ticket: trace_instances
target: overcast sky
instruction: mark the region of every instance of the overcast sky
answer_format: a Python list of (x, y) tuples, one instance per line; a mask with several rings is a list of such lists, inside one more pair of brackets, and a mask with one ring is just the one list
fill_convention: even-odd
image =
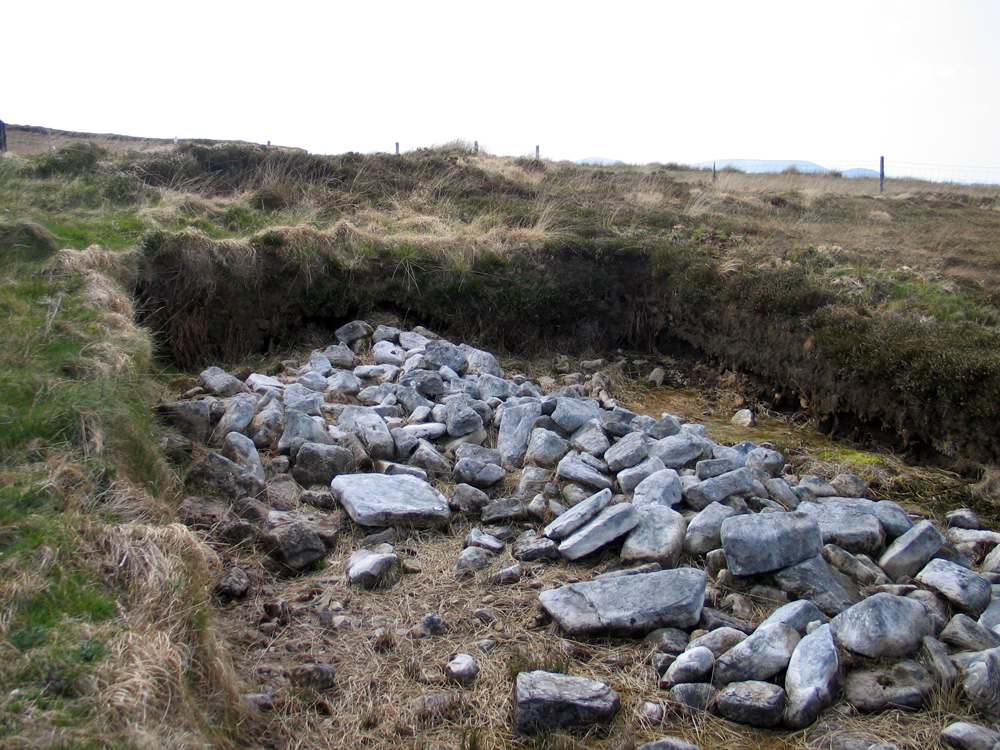
[(0, 87), (0, 120), (59, 129), (158, 137), (236, 139), (302, 147), (316, 153), (392, 151), (397, 140), (403, 151), (464, 138), (503, 156), (532, 153), (536, 144), (549, 159), (608, 157), (636, 163), (742, 158), (803, 159), (832, 164), (864, 159), (1000, 167), (1000, 3), (993, 0), (748, 0), (612, 1), (508, 0), (503, 2), (284, 0), (270, 2), (53, 0), (6, 4), (2, 13), (4, 65)]

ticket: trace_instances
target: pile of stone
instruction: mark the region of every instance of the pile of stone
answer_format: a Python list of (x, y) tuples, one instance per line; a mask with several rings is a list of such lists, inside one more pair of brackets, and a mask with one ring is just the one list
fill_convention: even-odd
[[(761, 727), (805, 728), (840, 697), (863, 713), (896, 707), (918, 710), (937, 692), (959, 684), (971, 707), (990, 722), (1000, 719), (1000, 572), (1000, 533), (984, 529), (968, 509), (949, 514), (946, 531), (911, 515), (894, 501), (868, 499), (866, 482), (847, 473), (830, 479), (788, 474), (781, 453), (749, 442), (727, 447), (708, 439), (705, 428), (665, 413), (656, 419), (625, 409), (609, 396), (609, 379), (601, 372), (567, 375), (562, 386), (550, 379), (507, 378), (493, 354), (463, 344), (457, 346), (423, 329), (408, 331), (356, 321), (336, 331), (338, 343), (288, 366), (278, 378), (255, 373), (242, 380), (216, 367), (201, 373), (197, 389), (161, 409), (188, 438), (216, 449), (191, 467), (190, 488), (226, 501), (189, 498), (179, 511), (190, 522), (211, 526), (230, 539), (259, 536), (286, 570), (300, 570), (323, 558), (338, 539), (334, 510), (340, 508), (365, 529), (446, 527), (455, 512), (478, 519), (453, 567), (457, 576), (483, 575), (499, 584), (518, 581), (527, 567), (615, 552), (620, 569), (540, 593), (539, 606), (569, 635), (646, 638), (663, 698), (642, 705), (643, 718), (656, 723), (668, 712), (711, 711), (738, 723)], [(621, 705), (612, 688), (580, 677), (526, 671), (517, 677), (515, 716), (520, 731), (606, 721)], [(355, 586), (375, 587), (398, 562), (389, 532), (350, 557), (344, 573)], [(956, 747), (990, 747), (991, 729), (963, 723), (948, 728), (942, 739)], [(230, 570), (225, 582), (235, 596), (246, 590), (246, 578)], [(452, 488), (448, 498), (431, 483)]]

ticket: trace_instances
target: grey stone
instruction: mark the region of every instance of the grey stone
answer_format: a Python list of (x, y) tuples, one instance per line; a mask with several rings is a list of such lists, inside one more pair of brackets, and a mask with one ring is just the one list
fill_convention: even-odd
[(800, 502), (799, 498), (788, 484), (783, 478), (778, 477), (769, 479), (764, 483), (770, 497), (785, 507), (790, 510), (795, 510)]
[(700, 750), (699, 747), (680, 738), (667, 736), (654, 741), (645, 743), (635, 750)]
[(945, 690), (950, 690), (957, 680), (958, 672), (951, 660), (948, 649), (938, 640), (930, 636), (925, 636), (922, 642), (921, 657), (926, 668), (937, 684)]
[(186, 437), (198, 443), (206, 443), (211, 425), (211, 410), (209, 404), (203, 400), (197, 401), (183, 401), (164, 404), (157, 409), (175, 427)]
[(375, 343), (372, 348), (372, 356), (377, 364), (386, 364), (400, 366), (404, 364), (406, 360), (406, 351), (389, 340), (383, 340)]
[(419, 528), (443, 526), (450, 518), (449, 506), (444, 496), (428, 483), (415, 477), (405, 475), (359, 474), (345, 474), (334, 478), (331, 487), (341, 503), (355, 522), (363, 526), (410, 526)]
[(545, 537), (538, 537), (534, 531), (529, 530), (516, 540), (511, 549), (511, 556), (516, 560), (527, 562), (543, 559), (554, 559), (559, 557), (558, 546), (556, 542)]
[(395, 456), (395, 443), (384, 419), (370, 408), (349, 406), (343, 410), (338, 419), (338, 426), (357, 435), (373, 460), (393, 460)]
[(569, 635), (602, 634), (643, 635), (654, 629), (664, 627), (690, 628), (698, 622), (705, 597), (707, 578), (703, 571), (690, 568), (680, 568), (566, 585), (559, 588), (544, 591), (538, 596), (542, 606)]
[(931, 521), (922, 521), (894, 541), (879, 558), (878, 563), (890, 578), (897, 580), (905, 576), (915, 576), (940, 549), (944, 541), (944, 537)]
[(480, 673), (480, 668), (472, 655), (463, 653), (458, 653), (447, 664), (445, 668), (445, 673), (449, 679), (462, 685), (470, 685)]
[(469, 361), (458, 347), (451, 343), (443, 340), (429, 341), (425, 346), (423, 357), (436, 368), (448, 367), (460, 375), (465, 375), (469, 368)]
[(944, 728), (940, 736), (942, 741), (950, 747), (960, 750), (994, 750), (1000, 742), (1000, 733), (987, 727), (968, 722), (955, 722)]
[(935, 687), (934, 683), (929, 674), (915, 662), (907, 661), (900, 663), (889, 669), (854, 671), (847, 676), (844, 686), (844, 699), (861, 712), (872, 713), (887, 708), (919, 709), (926, 703)]
[(265, 480), (265, 472), (258, 451), (252, 440), (239, 432), (229, 432), (224, 439), (222, 451), (225, 456), (262, 480)]
[(869, 567), (849, 552), (834, 544), (826, 544), (823, 549), (822, 555), (825, 561), (851, 579), (858, 585), (864, 587), (874, 585), (892, 584), (890, 580), (876, 565)]
[(809, 489), (817, 498), (836, 497), (837, 492), (827, 481), (816, 475), (807, 474), (800, 477), (799, 486)]
[(572, 433), (588, 421), (600, 417), (600, 408), (598, 402), (588, 399), (559, 397), (555, 399), (556, 405), (550, 416), (560, 429), (567, 433)]
[(560, 543), (558, 548), (561, 555), (571, 560), (576, 560), (591, 554), (624, 536), (638, 524), (640, 517), (635, 508), (629, 502), (608, 507), (601, 511), (592, 519)]
[(838, 577), (821, 556), (817, 555), (804, 561), (788, 567), (774, 573), (774, 579), (781, 589), (792, 596), (811, 600), (824, 614), (832, 617), (845, 610), (860, 600), (861, 596), (846, 579)]
[(785, 675), (785, 686), (787, 701), (783, 718), (785, 726), (794, 729), (801, 729), (812, 724), (823, 710), (832, 704), (836, 693), (838, 672), (840, 665), (838, 653), (829, 625), (822, 625), (800, 640), (790, 658)]
[(925, 607), (932, 626), (932, 634), (936, 634), (940, 632), (947, 623), (951, 615), (949, 606), (939, 597), (931, 591), (924, 589), (917, 589), (905, 594), (906, 598), (920, 602)]
[(648, 476), (637, 485), (633, 492), (633, 503), (637, 505), (650, 504), (657, 504), (667, 506), (672, 506), (682, 501), (682, 490), (680, 477), (674, 469), (664, 469)]
[(657, 440), (669, 437), (677, 434), (681, 432), (682, 426), (678, 419), (671, 415), (664, 415), (657, 421), (643, 430), (652, 437)]
[(766, 680), (784, 670), (787, 666), (792, 654), (800, 639), (799, 633), (785, 623), (775, 623), (762, 628), (758, 628), (749, 636), (717, 659), (715, 666), (714, 681), (721, 684), (751, 680)]
[(471, 573), (484, 569), (492, 564), (496, 559), (496, 555), (484, 548), (475, 546), (471, 546), (463, 549), (459, 554), (454, 565), (455, 572), (460, 574)]
[(464, 355), (468, 363), (468, 373), (494, 377), (500, 379), (504, 378), (504, 372), (495, 356), (491, 353), (487, 351), (475, 348), (464, 343), (458, 345), (459, 352)]
[(528, 446), (528, 442), (536, 419), (541, 416), (541, 405), (536, 400), (503, 409), (496, 446), (504, 461), (511, 465), (516, 466), (520, 465), (525, 455)]
[(410, 465), (417, 466), (432, 474), (444, 475), (451, 474), (454, 470), (452, 463), (444, 456), (440, 452), (435, 445), (424, 439), (418, 439), (418, 445), (408, 459)]
[(416, 349), (423, 349), (432, 339), (416, 331), (401, 331), (399, 335), (398, 340), (401, 346), (408, 351)]
[(456, 437), (463, 436), (480, 430), (483, 426), (483, 421), (481, 416), (467, 404), (459, 401), (448, 403), (445, 421), (449, 435)]
[(322, 353), (334, 367), (341, 368), (349, 368), (353, 367), (355, 359), (355, 355), (348, 345), (341, 343), (340, 344), (328, 346)]
[(580, 528), (610, 504), (612, 497), (611, 489), (605, 489), (596, 493), (583, 502), (577, 504), (546, 526), (543, 531), (543, 535), (557, 541), (564, 539)]
[(367, 550), (359, 550), (351, 555), (345, 567), (345, 572), (350, 583), (368, 589), (372, 588), (379, 583), (396, 562), (398, 558), (394, 552), (375, 552)]
[(746, 454), (744, 459), (746, 467), (752, 469), (760, 469), (764, 471), (772, 477), (778, 477), (785, 465), (785, 460), (781, 453), (767, 448), (758, 447), (750, 451)]
[(659, 628), (650, 632), (643, 640), (643, 645), (655, 648), (657, 652), (667, 654), (679, 654), (685, 652), (689, 639), (689, 637), (687, 633), (677, 628)]
[(665, 470), (663, 463), (657, 457), (648, 457), (636, 465), (623, 469), (618, 473), (617, 478), (618, 483), (623, 493), (632, 493), (638, 485), (651, 476)]
[(717, 691), (715, 687), (708, 683), (682, 683), (671, 688), (668, 693), (671, 708), (687, 716), (694, 716), (699, 714), (708, 713), (713, 710)]
[(559, 461), (569, 450), (569, 443), (553, 431), (541, 428), (536, 428), (531, 431), (528, 444), (524, 458), (525, 465), (530, 465), (551, 468), (555, 467)]
[(454, 480), (459, 483), (465, 483), (481, 489), (492, 487), (503, 479), (507, 473), (503, 468), (495, 464), (483, 462), (473, 458), (462, 458), (454, 465)]
[(522, 470), (515, 494), (515, 496), (521, 499), (526, 499), (531, 498), (535, 495), (546, 491), (546, 487), (552, 479), (552, 471), (541, 467), (526, 467)]
[[(313, 391), (321, 393), (327, 389), (328, 381), (326, 376), (315, 370), (308, 370), (298, 378), (297, 384)], [(324, 357), (320, 357), (327, 365), (327, 372), (331, 371), (328, 360)]]
[(796, 512), (732, 516), (722, 523), (721, 538), (730, 570), (737, 575), (749, 575), (782, 569), (820, 555), (823, 545), (819, 527), (815, 520), (806, 514)]
[(847, 473), (841, 473), (834, 477), (830, 484), (840, 497), (849, 498), (864, 498), (868, 489), (867, 482), (856, 475)]
[(638, 464), (646, 458), (648, 454), (649, 440), (645, 434), (640, 432), (631, 432), (623, 437), (607, 450), (604, 455), (604, 459), (607, 463), (610, 471), (617, 474), (621, 470)]
[(946, 521), (949, 528), (957, 528), (973, 530), (977, 530), (982, 528), (980, 520), (976, 513), (970, 508), (964, 507), (952, 511), (946, 514)]
[(810, 600), (804, 599), (791, 602), (776, 609), (770, 616), (760, 623), (760, 627), (776, 623), (785, 623), (797, 631), (801, 635), (805, 635), (809, 623), (818, 621), (822, 624), (829, 622), (829, 618), (824, 614)]
[(225, 412), (219, 422), (214, 432), (215, 441), (220, 442), (231, 432), (244, 433), (252, 422), (257, 405), (257, 397), (249, 393), (239, 393), (228, 400)]
[(294, 455), (304, 442), (313, 442), (332, 445), (335, 441), (322, 420), (316, 419), (298, 410), (288, 408), (284, 409), (284, 428), (278, 443), (278, 449), (281, 454)]
[(238, 598), (244, 596), (250, 588), (251, 582), (249, 576), (243, 568), (237, 566), (233, 566), (227, 570), (216, 586), (216, 590), (220, 595), (234, 598)]
[(371, 337), (374, 332), (370, 325), (364, 321), (356, 320), (342, 326), (335, 331), (335, 335), (340, 342), (349, 346), (357, 342)]
[(668, 689), (679, 683), (694, 683), (707, 681), (711, 678), (716, 656), (706, 647), (696, 647), (680, 654), (669, 667), (660, 682), (661, 689)]
[(215, 452), (210, 452), (204, 458), (193, 465), (189, 471), (186, 481), (187, 486), (193, 488), (203, 488), (234, 500), (249, 496), (258, 498), (264, 493), (265, 483), (260, 477), (231, 460)]
[(683, 432), (653, 442), (649, 446), (648, 451), (649, 455), (659, 458), (667, 468), (678, 469), (700, 457), (704, 449), (704, 441), (698, 436)]
[(978, 617), (990, 603), (992, 591), (990, 581), (986, 577), (947, 560), (936, 558), (927, 563), (916, 576), (917, 582), (935, 591), (960, 610)]
[(452, 504), (455, 508), (468, 515), (478, 515), (485, 506), (489, 504), (489, 497), (485, 492), (467, 484), (458, 484), (455, 488), (452, 498)]
[(210, 394), (226, 397), (248, 390), (246, 386), (242, 381), (218, 367), (210, 367), (198, 375), (197, 384)]
[(524, 506), (520, 500), (516, 498), (507, 498), (490, 503), (483, 508), (480, 513), (483, 523), (490, 523), (514, 521), (521, 521), (527, 519), (527, 514)]
[(610, 446), (609, 440), (599, 420), (595, 418), (587, 421), (573, 433), (570, 439), (570, 446), (583, 454), (587, 454), (596, 457), (602, 457)]
[(757, 681), (733, 682), (721, 690), (715, 698), (716, 711), (723, 717), (736, 723), (763, 728), (774, 728), (781, 724), (786, 701), (785, 689), (770, 683)]
[(711, 650), (717, 659), (747, 638), (747, 634), (741, 630), (727, 626), (723, 626), (690, 640), (686, 649), (705, 647)]
[(887, 540), (895, 540), (914, 527), (914, 523), (905, 510), (896, 502), (889, 500), (882, 500), (877, 502), (864, 498), (859, 498), (853, 502), (856, 507), (875, 516), (883, 527)]
[(923, 605), (914, 600), (885, 593), (878, 593), (860, 602), (833, 618), (831, 625), (834, 639), (840, 647), (853, 653), (873, 659), (898, 657), (910, 655), (919, 648), (924, 637), (931, 633), (931, 624)]
[(664, 568), (672, 568), (676, 566), (683, 550), (687, 524), (686, 520), (681, 514), (669, 507), (655, 504), (637, 505), (633, 504), (639, 516), (639, 522), (626, 538), (621, 551), (621, 559), (627, 562), (658, 563)]
[(684, 493), (684, 498), (688, 505), (697, 510), (701, 510), (713, 502), (721, 502), (731, 495), (745, 495), (754, 489), (754, 477), (748, 468), (741, 468), (700, 482), (688, 488)]
[(287, 409), (294, 409), (313, 416), (322, 416), (321, 408), (324, 401), (323, 393), (318, 393), (296, 382), (284, 390), (283, 400)]
[(744, 467), (743, 461), (737, 457), (726, 457), (722, 458), (715, 458), (698, 461), (695, 466), (695, 473), (699, 480), (706, 480)]
[(733, 508), (714, 502), (708, 505), (688, 522), (684, 543), (684, 551), (690, 555), (703, 555), (721, 546), (721, 529), (724, 521), (737, 513)]
[(352, 372), (345, 370), (340, 370), (331, 375), (328, 379), (327, 384), (327, 388), (331, 393), (352, 396), (356, 396), (362, 389), (363, 385), (362, 381)]
[(333, 478), (341, 474), (348, 474), (357, 471), (354, 457), (350, 450), (339, 446), (314, 443), (303, 443), (299, 449), (291, 473), (297, 482), (304, 487), (309, 487), (315, 485), (329, 485)]
[(616, 692), (603, 683), (585, 678), (541, 671), (519, 672), (516, 679), (515, 694), (515, 725), (518, 731), (526, 733), (609, 722), (620, 709), (620, 697)]
[(577, 455), (570, 453), (560, 460), (557, 469), (557, 475), (568, 481), (577, 483), (597, 490), (610, 489), (613, 485), (611, 479), (582, 461)]
[(940, 633), (938, 637), (945, 643), (960, 651), (982, 651), (1000, 647), (1000, 635), (978, 623), (965, 614), (956, 614)]
[(973, 708), (995, 724), (1000, 720), (1000, 650), (992, 649), (975, 655), (965, 668), (962, 685), (965, 694)]
[(325, 557), (327, 553), (327, 546), (317, 530), (312, 524), (299, 521), (280, 525), (263, 534), (264, 543), (270, 548), (272, 556), (293, 570), (298, 570)]
[(881, 525), (876, 517), (858, 508), (848, 501), (829, 500), (821, 503), (800, 502), (797, 510), (808, 514), (816, 520), (820, 528), (824, 544), (833, 544), (853, 553), (860, 553), (877, 556), (884, 550), (885, 536)]

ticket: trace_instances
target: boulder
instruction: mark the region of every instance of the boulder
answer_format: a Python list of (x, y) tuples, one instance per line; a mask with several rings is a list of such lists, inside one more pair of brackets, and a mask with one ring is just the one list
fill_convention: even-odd
[(818, 523), (824, 544), (834, 544), (850, 552), (877, 556), (883, 551), (885, 544), (885, 534), (877, 518), (848, 501), (829, 500), (821, 503), (802, 502), (797, 506), (797, 510), (813, 517)]
[(933, 590), (961, 611), (969, 613), (977, 617), (984, 611), (990, 602), (992, 590), (989, 579), (962, 566), (948, 560), (937, 558), (927, 563), (916, 576), (917, 582)]
[(638, 512), (629, 502), (608, 507), (601, 511), (592, 519), (561, 542), (558, 548), (561, 555), (571, 560), (576, 560), (591, 554), (624, 536), (636, 526), (640, 519)]
[(741, 468), (731, 471), (700, 482), (688, 488), (684, 493), (684, 498), (688, 505), (697, 510), (701, 510), (713, 502), (721, 502), (731, 495), (744, 495), (749, 493), (755, 488), (754, 477), (750, 470), (746, 468)]
[(723, 523), (727, 518), (736, 515), (736, 511), (731, 507), (723, 505), (717, 502), (712, 502), (704, 508), (688, 522), (684, 542), (684, 551), (689, 555), (703, 555), (721, 546), (721, 528)]
[(787, 699), (784, 715), (784, 726), (793, 729), (802, 729), (814, 722), (821, 712), (833, 703), (836, 692), (838, 671), (840, 666), (838, 652), (832, 636), (830, 625), (822, 625), (799, 641), (789, 660), (785, 676), (785, 687)]
[(758, 627), (752, 634), (717, 659), (713, 681), (722, 685), (750, 680), (767, 680), (785, 669), (800, 638), (799, 633), (785, 623), (775, 623), (762, 628)]
[(343, 474), (353, 473), (356, 469), (354, 457), (350, 450), (339, 446), (308, 442), (302, 444), (296, 455), (295, 463), (291, 471), (292, 477), (303, 487), (318, 485), (328, 486), (334, 477)]
[(198, 385), (210, 394), (225, 397), (246, 391), (247, 387), (242, 381), (218, 367), (213, 366), (200, 373), (197, 380)]
[(945, 541), (943, 536), (930, 520), (926, 520), (917, 524), (896, 539), (886, 550), (878, 560), (878, 564), (892, 580), (897, 580), (905, 576), (915, 576), (937, 553)]
[(664, 469), (648, 476), (635, 487), (633, 493), (633, 504), (637, 505), (650, 504), (657, 504), (667, 506), (672, 506), (682, 502), (682, 489), (680, 477), (674, 469)]
[(844, 578), (836, 574), (819, 554), (802, 562), (788, 567), (774, 573), (775, 582), (787, 593), (793, 597), (809, 599), (826, 615), (832, 617), (840, 613), (859, 601), (861, 597), (858, 591)]
[(716, 711), (725, 718), (736, 723), (763, 728), (773, 728), (781, 725), (787, 697), (783, 688), (770, 683), (757, 681), (733, 682), (721, 690), (714, 699)]
[(626, 562), (657, 563), (664, 568), (672, 568), (676, 566), (683, 550), (687, 523), (682, 515), (668, 506), (655, 504), (637, 505), (633, 504), (638, 514), (639, 521), (633, 530), (627, 536), (621, 550), (621, 559)]
[(927, 701), (935, 687), (934, 683), (929, 674), (917, 663), (907, 660), (887, 669), (854, 671), (847, 675), (844, 686), (844, 699), (862, 713), (872, 713), (888, 708), (898, 708), (916, 710), (922, 707)]
[(393, 551), (378, 551), (360, 550), (353, 553), (346, 564), (345, 571), (350, 584), (370, 589), (380, 583), (385, 575), (397, 561), (398, 557)]
[(749, 575), (783, 569), (820, 555), (823, 545), (820, 529), (815, 520), (805, 513), (789, 512), (734, 516), (724, 520), (721, 529), (721, 539), (730, 570), (736, 575)]
[(579, 529), (610, 504), (612, 497), (611, 489), (603, 489), (582, 502), (578, 503), (546, 526), (543, 531), (543, 535), (557, 541), (564, 539)]
[(344, 474), (334, 478), (331, 485), (335, 494), (355, 523), (364, 526), (382, 527), (386, 526), (435, 527), (445, 525), (451, 517), (447, 499), (427, 482), (407, 475), (359, 474)]
[(516, 729), (521, 732), (529, 733), (609, 722), (620, 709), (619, 694), (603, 683), (581, 677), (540, 671), (520, 672), (516, 677), (514, 718)]
[(665, 627), (691, 628), (699, 621), (706, 591), (707, 577), (703, 571), (691, 568), (672, 569), (604, 579), (600, 578), (544, 591), (538, 596), (541, 605), (569, 635), (594, 635), (601, 634), (644, 635), (653, 629)]

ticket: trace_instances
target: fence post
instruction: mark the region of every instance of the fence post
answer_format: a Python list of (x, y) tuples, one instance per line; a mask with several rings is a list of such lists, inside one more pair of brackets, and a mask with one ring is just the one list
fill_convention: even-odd
[(474, 141), (474, 155), (478, 155), (479, 147), (478, 141)]
[(713, 172), (712, 181), (714, 184), (717, 180), (716, 167), (716, 163), (717, 162), (713, 161)]
[(885, 177), (884, 172), (884, 156), (880, 156), (880, 166), (879, 175), (880, 179), (879, 186), (879, 191), (881, 195), (884, 191), (884, 181)]
[(400, 151), (400, 149), (399, 142), (396, 142), (395, 145), (395, 151), (396, 155), (399, 155)]
[(540, 148), (537, 144), (536, 147), (536, 161), (540, 159)]
[(6, 152), (7, 148), (6, 127), (4, 122), (0, 119), (0, 152)]

